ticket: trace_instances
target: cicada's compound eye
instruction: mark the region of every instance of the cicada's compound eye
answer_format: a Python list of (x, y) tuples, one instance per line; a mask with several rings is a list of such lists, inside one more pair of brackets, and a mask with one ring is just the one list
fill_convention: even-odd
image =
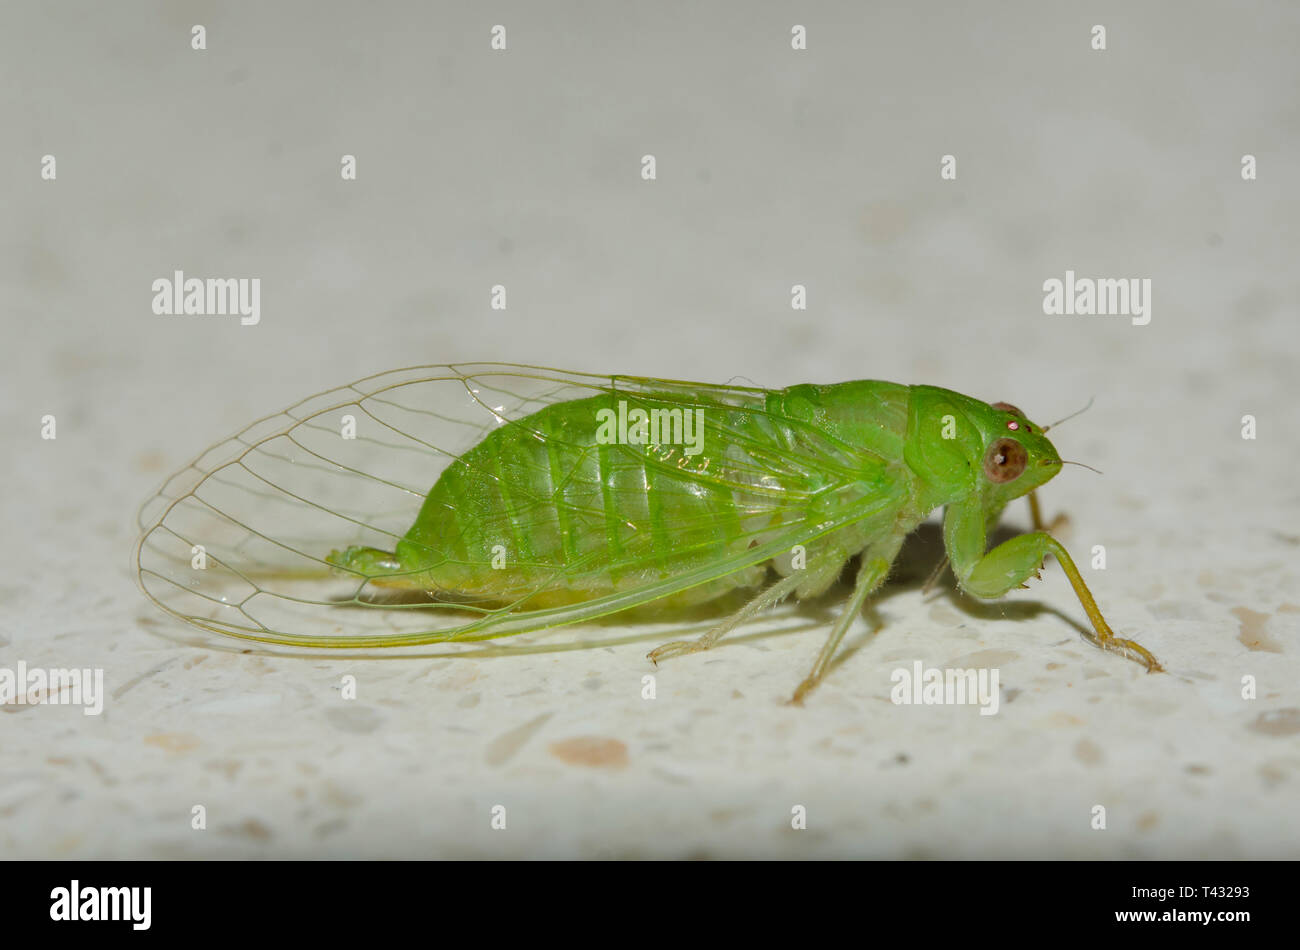
[(1002, 402), (998, 402), (991, 404), (992, 408), (1002, 411), (1009, 412), (1024, 418), (1024, 413), (1018, 408), (1010, 403)]
[(1014, 439), (1000, 438), (989, 447), (984, 458), (984, 474), (995, 483), (1003, 484), (1018, 478), (1026, 468), (1028, 456), (1024, 447)]

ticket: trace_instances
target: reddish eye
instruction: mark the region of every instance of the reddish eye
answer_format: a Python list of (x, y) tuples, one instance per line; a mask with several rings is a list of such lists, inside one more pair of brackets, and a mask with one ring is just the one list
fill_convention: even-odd
[(1010, 430), (1015, 431), (1019, 429), (1019, 422), (1012, 420), (1007, 422), (1007, 428)]
[(1010, 482), (1022, 474), (1027, 464), (1027, 452), (1018, 441), (1008, 438), (1002, 438), (995, 441), (987, 450), (984, 460), (984, 473), (992, 481), (1000, 484)]
[(992, 408), (1002, 411), (1009, 412), (1022, 418), (1026, 415), (1019, 409), (1013, 405), (1005, 402), (997, 402), (992, 404), (991, 403)]

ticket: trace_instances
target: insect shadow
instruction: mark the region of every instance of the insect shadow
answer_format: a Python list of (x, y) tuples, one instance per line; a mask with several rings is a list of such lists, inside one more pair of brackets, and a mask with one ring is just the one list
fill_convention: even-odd
[[(737, 591), (704, 604), (672, 609), (670, 622), (664, 623), (662, 610), (653, 603), (587, 622), (571, 629), (584, 632), (580, 638), (548, 643), (462, 642), (380, 650), (290, 648), (271, 645), (243, 646), (226, 638), (176, 633), (170, 626), (155, 622), (152, 616), (141, 618), (141, 623), (173, 642), (235, 654), (350, 659), (394, 660), (497, 657), (566, 652), (687, 638), (703, 632), (744, 605), (752, 596), (753, 591)], [(870, 629), (847, 640), (830, 666), (836, 668), (888, 626), (878, 609), (900, 595), (912, 594), (924, 587), (945, 559), (941, 525), (926, 521), (908, 536), (895, 560), (888, 581), (864, 608)], [(802, 601), (790, 601), (770, 611), (751, 633), (742, 628), (723, 639), (718, 648), (739, 644), (753, 644), (803, 631), (823, 630), (832, 623), (848, 597), (859, 564), (856, 557), (848, 562), (839, 581), (820, 597)], [(1057, 608), (1034, 601), (982, 601), (962, 593), (948, 577), (938, 576), (938, 586), (929, 599), (941, 598), (974, 621), (1029, 620), (1046, 614), (1061, 619), (1087, 639), (1093, 639), (1091, 631)], [(1003, 524), (990, 533), (989, 548), (1023, 532)], [(628, 627), (644, 627), (629, 634)]]

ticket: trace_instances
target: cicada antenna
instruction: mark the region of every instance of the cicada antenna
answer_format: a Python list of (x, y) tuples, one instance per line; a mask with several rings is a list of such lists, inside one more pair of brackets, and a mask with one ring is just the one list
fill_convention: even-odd
[(1042, 432), (1046, 432), (1073, 418), (1087, 411), (1093, 404), (1095, 400), (1095, 396), (1090, 398), (1088, 402), (1084, 407), (1077, 411), (1068, 415), (1062, 419), (1055, 422), (1048, 426), (1042, 428)]

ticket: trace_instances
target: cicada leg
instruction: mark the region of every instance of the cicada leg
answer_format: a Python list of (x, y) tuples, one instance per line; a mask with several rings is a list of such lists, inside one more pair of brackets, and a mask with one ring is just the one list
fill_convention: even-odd
[(695, 640), (682, 640), (665, 643), (648, 653), (648, 658), (657, 665), (660, 660), (706, 650), (712, 647), (723, 637), (742, 623), (750, 619), (768, 607), (778, 603), (796, 590), (803, 578), (796, 574), (782, 579), (762, 591), (737, 611)]
[(819, 684), (826, 672), (833, 657), (848, 629), (860, 613), (868, 598), (884, 581), (888, 574), (892, 560), (882, 557), (864, 554), (853, 591), (848, 604), (836, 621), (831, 633), (818, 656), (809, 675), (798, 686), (789, 703), (800, 706), (804, 697)]
[(1070, 520), (1068, 515), (1063, 512), (1059, 513), (1048, 523), (1044, 522), (1036, 491), (1031, 491), (1026, 495), (1030, 508), (1033, 531), (1042, 531), (1053, 535), (1060, 529), (1068, 525)]

